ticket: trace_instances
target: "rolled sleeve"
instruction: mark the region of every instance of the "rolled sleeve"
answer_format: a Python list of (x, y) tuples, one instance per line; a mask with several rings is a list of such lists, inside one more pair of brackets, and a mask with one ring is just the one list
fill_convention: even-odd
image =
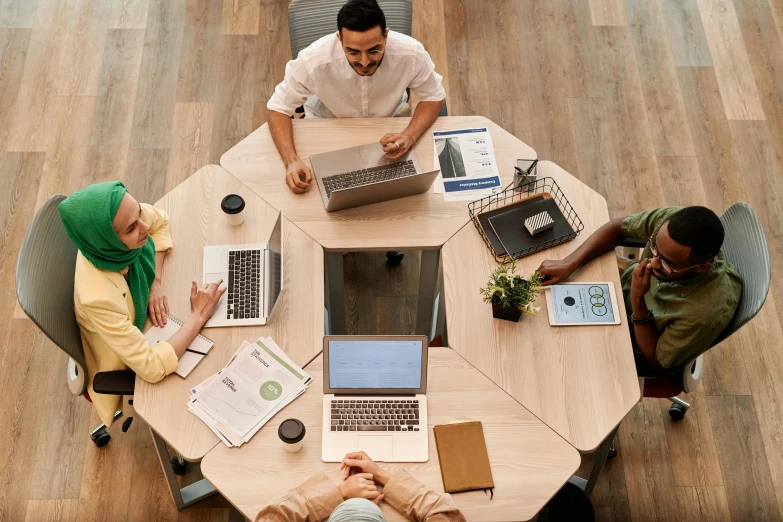
[(409, 86), (411, 90), (419, 101), (442, 101), (446, 99), (446, 94), (442, 84), (442, 76), (435, 71), (435, 66), (429, 54), (423, 48), (419, 52), (417, 57), (418, 65), (417, 71)]
[(155, 244), (156, 252), (160, 252), (169, 253), (173, 247), (173, 241), (169, 232), (169, 220), (166, 212), (146, 203), (140, 204), (142, 210), (143, 218), (149, 227), (149, 232)]
[(452, 521), (461, 522), (466, 521), (450, 494), (440, 494), (427, 488), (405, 471), (399, 471), (393, 475), (384, 488), (384, 500), (396, 510), (414, 522), (427, 521)]
[(622, 223), (622, 232), (625, 237), (643, 240), (649, 239), (671, 216), (683, 207), (662, 207), (657, 209), (645, 211), (640, 213), (630, 215), (625, 218)]
[(108, 299), (86, 303), (84, 307), (84, 315), (88, 317), (103, 343), (111, 349), (122, 361), (126, 366), (132, 370), (142, 379), (148, 382), (155, 383), (176, 370), (178, 363), (178, 359), (172, 346), (167, 342), (162, 342), (151, 347), (142, 333), (131, 321), (126, 311), (120, 310), (115, 302)]
[(656, 347), (656, 358), (663, 368), (667, 368), (685, 363), (707, 350), (717, 337), (721, 330), (720, 326), (697, 322), (686, 319), (677, 319), (668, 324), (659, 338)]
[(256, 522), (314, 522), (328, 519), (333, 510), (342, 503), (343, 499), (335, 485), (327, 477), (323, 472), (312, 477), (295, 489), (272, 501), (261, 509), (256, 518)]
[(314, 94), (311, 77), (302, 59), (298, 56), (297, 59), (289, 61), (286, 67), (285, 75), (283, 81), (277, 85), (273, 94), (267, 104), (267, 109), (284, 114), (288, 116), (292, 116), (297, 108), (303, 105), (307, 99)]

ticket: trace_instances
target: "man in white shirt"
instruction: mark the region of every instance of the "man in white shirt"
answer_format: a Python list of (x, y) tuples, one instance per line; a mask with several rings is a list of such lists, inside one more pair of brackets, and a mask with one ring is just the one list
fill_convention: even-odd
[(286, 168), (286, 184), (295, 193), (305, 193), (313, 179), (311, 171), (298, 157), (294, 144), (291, 117), (297, 108), (304, 105), (305, 117), (392, 117), (408, 109), (406, 87), (415, 94), (419, 102), (408, 127), (400, 133), (387, 133), (379, 140), (387, 156), (392, 159), (404, 155), (438, 116), (445, 98), (441, 76), (435, 72), (433, 62), (421, 43), (410, 37), (389, 30), (386, 26), (385, 16), (375, 0), (349, 0), (338, 13), (338, 32), (321, 38), (299, 53), (298, 57), (287, 64), (285, 78), (276, 88), (267, 105), (269, 129)]

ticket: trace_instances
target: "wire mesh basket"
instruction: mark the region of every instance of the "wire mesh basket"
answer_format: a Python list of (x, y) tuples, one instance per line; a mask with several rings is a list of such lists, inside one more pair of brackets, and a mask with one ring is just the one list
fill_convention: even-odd
[[(472, 202), (468, 205), (470, 217), (487, 246), (498, 261), (508, 261), (529, 255), (575, 238), (585, 228), (582, 221), (553, 178), (549, 177), (543, 177), (526, 183), (522, 183), (515, 187), (511, 186), (503, 191)], [(553, 238), (549, 238), (526, 248), (509, 253), (499, 250), (488, 237), (484, 227), (488, 227), (489, 233), (495, 235), (487, 221), (483, 224), (480, 216), (488, 215), (494, 211), (523, 201), (539, 195), (553, 199), (572, 231)]]

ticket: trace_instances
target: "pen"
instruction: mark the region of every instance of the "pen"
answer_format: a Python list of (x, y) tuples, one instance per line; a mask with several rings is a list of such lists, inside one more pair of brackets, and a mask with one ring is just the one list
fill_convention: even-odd
[(205, 352), (201, 352), (187, 348), (186, 351), (206, 356), (208, 354)]

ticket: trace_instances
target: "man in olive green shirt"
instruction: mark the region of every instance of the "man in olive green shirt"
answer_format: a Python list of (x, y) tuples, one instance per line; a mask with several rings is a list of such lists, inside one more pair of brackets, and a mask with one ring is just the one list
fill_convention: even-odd
[(685, 363), (707, 350), (733, 317), (739, 302), (742, 286), (739, 275), (720, 250), (724, 237), (723, 226), (715, 213), (704, 207), (664, 207), (612, 220), (597, 231), (564, 260), (545, 260), (538, 270), (547, 277), (545, 284), (557, 284), (565, 280), (582, 265), (594, 258), (612, 250), (628, 237), (648, 241), (640, 261), (630, 266), (621, 276), (623, 295), (629, 322), (638, 372), (642, 376)]

